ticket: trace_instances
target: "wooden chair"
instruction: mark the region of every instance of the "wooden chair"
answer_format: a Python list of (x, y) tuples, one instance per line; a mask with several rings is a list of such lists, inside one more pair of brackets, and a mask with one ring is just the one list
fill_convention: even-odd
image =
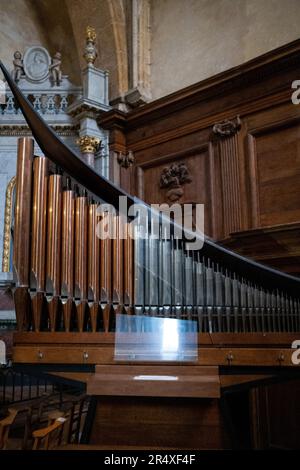
[(33, 445), (32, 450), (47, 450), (52, 449), (59, 446), (61, 442), (64, 426), (66, 419), (62, 417), (59, 417), (51, 424), (41, 429), (34, 431), (33, 434), (34, 441)]
[(10, 428), (14, 421), (18, 413), (18, 410), (13, 408), (9, 408), (8, 411), (8, 416), (0, 420), (0, 450), (2, 450), (6, 449), (9, 433)]
[(79, 396), (70, 401), (70, 407), (68, 411), (69, 421), (69, 425), (67, 441), (69, 443), (79, 443), (82, 423), (83, 416), (84, 412), (84, 408), (86, 404), (87, 397), (84, 393), (83, 395)]

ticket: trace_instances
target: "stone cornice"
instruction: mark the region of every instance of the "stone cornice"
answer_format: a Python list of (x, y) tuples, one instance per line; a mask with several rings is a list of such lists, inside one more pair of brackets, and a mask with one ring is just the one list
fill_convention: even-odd
[(73, 103), (67, 108), (67, 112), (70, 116), (75, 117), (76, 117), (85, 113), (93, 113), (97, 115), (99, 115), (99, 113), (103, 113), (109, 111), (110, 107), (103, 104), (101, 105), (91, 100), (82, 99)]
[[(6, 125), (0, 125), (0, 136), (27, 136), (32, 134), (28, 126), (24, 124)], [(63, 136), (72, 136), (78, 134), (79, 126), (77, 125), (54, 125), (50, 126), (58, 135)]]

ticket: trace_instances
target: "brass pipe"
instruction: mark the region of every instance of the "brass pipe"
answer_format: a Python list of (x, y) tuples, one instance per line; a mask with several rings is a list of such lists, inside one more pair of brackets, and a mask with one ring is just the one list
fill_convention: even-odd
[(32, 165), (34, 143), (32, 138), (25, 137), (18, 140), (18, 152), (16, 178), (16, 196), (15, 209), (14, 232), (14, 242), (13, 265), (14, 278), (16, 285), (14, 296), (17, 324), (19, 330), (27, 329), (29, 325), (29, 317), (30, 299), (28, 294), (29, 280), (30, 240), (31, 195)]
[(47, 239), (46, 262), (46, 298), (48, 302), (48, 310), (50, 326), (50, 331), (55, 331), (57, 313), (59, 300), (60, 288), (60, 263), (61, 219), (61, 202), (62, 180), (61, 175), (53, 174), (49, 178), (47, 226)]
[(47, 198), (48, 158), (42, 157), (35, 157), (33, 163), (33, 190), (32, 201), (31, 248), (30, 292), (32, 305), (33, 327), (35, 331), (40, 331), (40, 326), (43, 306), (45, 283), (45, 254), (46, 232)]
[(87, 297), (87, 197), (76, 197), (75, 202), (75, 276), (74, 280), (75, 284), (74, 294), (77, 313), (78, 330), (82, 333), (83, 329)]
[(71, 190), (65, 190), (62, 194), (62, 238), (61, 253), (61, 297), (64, 321), (64, 327), (66, 332), (70, 331), (71, 316), (73, 303), (74, 285), (74, 231), (75, 227), (74, 210), (75, 206), (74, 197), (74, 192)]
[(98, 204), (93, 203), (89, 205), (88, 212), (88, 295), (88, 303), (90, 311), (90, 315), (92, 330), (94, 333), (97, 328), (97, 324), (99, 304), (100, 295), (99, 291), (100, 287), (100, 241), (96, 234), (98, 213), (97, 212)]

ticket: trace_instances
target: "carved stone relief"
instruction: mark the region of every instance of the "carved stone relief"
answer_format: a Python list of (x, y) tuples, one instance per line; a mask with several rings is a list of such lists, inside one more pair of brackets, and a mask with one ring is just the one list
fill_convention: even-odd
[(32, 47), (27, 49), (24, 55), (23, 65), (26, 76), (33, 81), (39, 81), (43, 80), (47, 78), (49, 74), (49, 68), (51, 64), (51, 60), (50, 56), (48, 52), (45, 48), (40, 46)]

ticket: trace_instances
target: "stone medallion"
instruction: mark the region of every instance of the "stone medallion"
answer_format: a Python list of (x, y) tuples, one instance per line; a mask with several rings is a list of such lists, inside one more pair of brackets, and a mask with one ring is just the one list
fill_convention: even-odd
[(48, 77), (49, 73), (49, 67), (51, 63), (51, 59), (48, 52), (45, 48), (39, 46), (35, 46), (27, 49), (24, 55), (23, 64), (25, 73), (28, 78), (34, 82), (39, 81), (43, 81)]

